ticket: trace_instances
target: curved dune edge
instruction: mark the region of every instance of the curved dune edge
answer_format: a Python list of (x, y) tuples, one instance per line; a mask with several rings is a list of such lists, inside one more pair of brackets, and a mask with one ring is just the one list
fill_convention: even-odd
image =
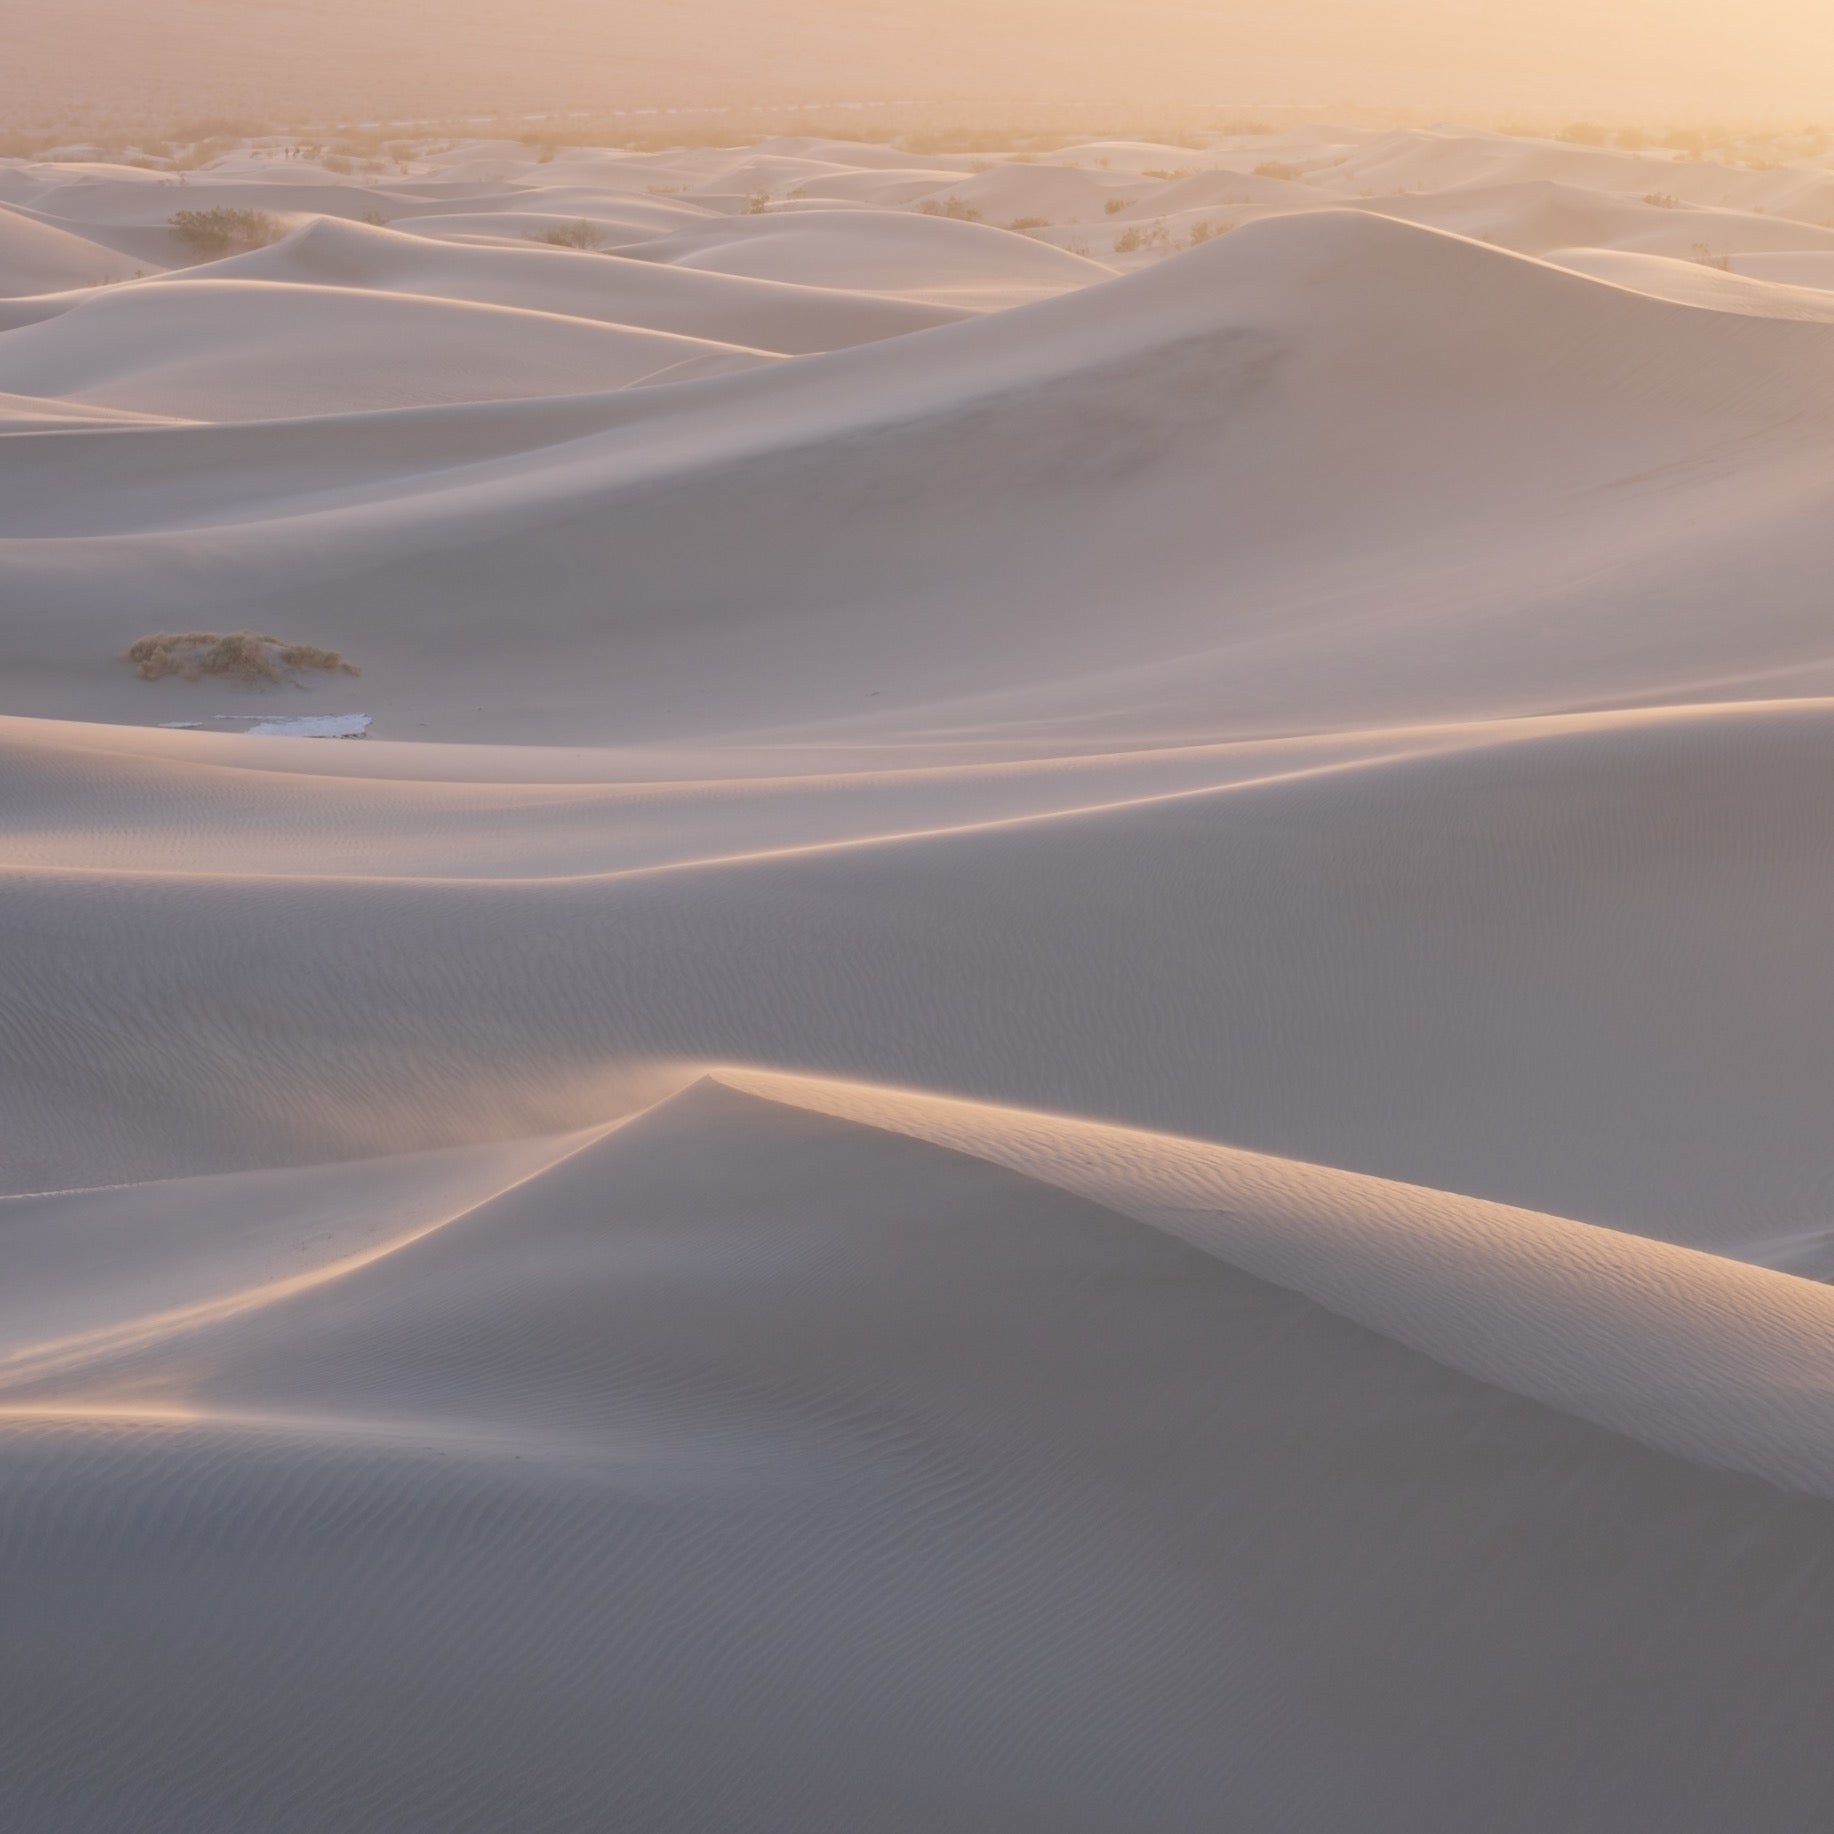
[(898, 1133), (988, 1160), (1170, 1232), (1249, 1273), (1293, 1291), (1457, 1370), (1700, 1464), (1755, 1475), (1785, 1488), (1834, 1498), (1834, 1291), (1797, 1277), (1551, 1215), (1148, 1131), (857, 1083), (722, 1066), (713, 1078), (736, 1091)]

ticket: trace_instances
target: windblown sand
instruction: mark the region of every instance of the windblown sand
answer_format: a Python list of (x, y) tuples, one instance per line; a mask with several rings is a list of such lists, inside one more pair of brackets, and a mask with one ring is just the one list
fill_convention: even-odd
[[(1819, 1834), (1834, 1816), (1834, 974), (1834, 170), (1751, 170), (1477, 135), (1306, 133), (1203, 149), (1108, 145), (991, 163), (809, 141), (654, 157), (467, 143), (369, 184), (251, 147), (176, 186), (142, 170), (0, 162), (0, 1184), (0, 1786), (5, 1829), (190, 1834), (861, 1834)], [(274, 688), (138, 678), (122, 653), (152, 631), (269, 631), (362, 667)], [(225, 206), (274, 216), (271, 246), (189, 267), (170, 214)], [(224, 729), (364, 715), (358, 744)]]

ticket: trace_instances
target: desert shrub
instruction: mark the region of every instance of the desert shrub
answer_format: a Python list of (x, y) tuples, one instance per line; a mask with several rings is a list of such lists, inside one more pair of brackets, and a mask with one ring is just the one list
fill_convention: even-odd
[(247, 685), (275, 685), (296, 680), (303, 671), (319, 671), (357, 676), (361, 671), (335, 651), (310, 645), (288, 644), (277, 638), (245, 630), (226, 634), (209, 632), (161, 633), (139, 639), (127, 649), (123, 659), (134, 664), (141, 679), (153, 682), (174, 674), (189, 682), (212, 676)]
[(1167, 182), (1180, 181), (1194, 177), (1194, 171), (1187, 169), (1174, 170), (1168, 169), (1149, 169), (1142, 175), (1149, 179)]
[(1300, 170), (1297, 166), (1277, 160), (1270, 160), (1257, 165), (1254, 170), (1254, 175), (1262, 178), (1296, 182), (1301, 176)]
[(326, 171), (339, 175), (346, 175), (355, 171), (355, 162), (347, 155), (332, 153), (324, 156), (320, 162)]
[(1049, 219), (1036, 216), (1027, 216), (1014, 219), (1007, 226), (1009, 230), (1022, 233), (1049, 226)]
[(363, 213), (360, 219), (362, 223), (371, 226), (383, 227), (387, 226), (387, 219), (378, 211), (371, 209)]
[(1674, 209), (1679, 207), (1679, 200), (1674, 194), (1655, 192), (1646, 195), (1642, 201), (1647, 205), (1664, 209)]
[(1693, 243), (1690, 253), (1690, 258), (1704, 266), (1721, 271), (1731, 271), (1731, 264), (1729, 256), (1715, 253), (1706, 243)]
[(922, 214), (969, 222), (979, 222), (982, 214), (955, 195), (939, 201), (933, 199), (924, 201), (920, 207)]
[(546, 245), (576, 250), (595, 250), (600, 246), (602, 239), (601, 231), (587, 220), (581, 219), (573, 223), (531, 232), (528, 239)]
[(1110, 198), (1104, 202), (1104, 213), (1111, 216), (1117, 215), (1130, 206), (1135, 200), (1119, 198)]
[(1114, 242), (1114, 252), (1121, 254), (1128, 254), (1147, 249), (1166, 246), (1168, 242), (1168, 230), (1162, 222), (1148, 228), (1136, 225), (1126, 229)]
[(283, 232), (282, 225), (268, 213), (258, 210), (220, 207), (206, 210), (180, 210), (169, 219), (169, 225), (197, 258), (208, 261), (228, 254), (260, 248), (278, 239)]
[(1229, 233), (1230, 224), (1215, 224), (1207, 220), (1198, 222), (1192, 229), (1190, 237), (1190, 246), (1196, 247)]
[(1569, 143), (1589, 147), (1601, 148), (1610, 144), (1611, 136), (1607, 129), (1594, 123), (1581, 122), (1571, 124), (1561, 130), (1558, 139)]
[(768, 214), (772, 200), (767, 192), (754, 192), (747, 197), (747, 214), (759, 215)]

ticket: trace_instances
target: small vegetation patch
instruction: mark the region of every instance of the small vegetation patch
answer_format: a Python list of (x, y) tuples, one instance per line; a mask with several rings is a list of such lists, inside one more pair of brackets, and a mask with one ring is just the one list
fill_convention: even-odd
[(1259, 163), (1254, 169), (1254, 175), (1261, 178), (1285, 181), (1298, 181), (1301, 177), (1300, 168), (1292, 164), (1276, 160)]
[(1673, 194), (1661, 192), (1653, 192), (1644, 196), (1642, 201), (1649, 206), (1664, 209), (1674, 209), (1679, 207), (1679, 199)]
[(266, 246), (282, 236), (283, 226), (264, 210), (220, 208), (178, 211), (169, 220), (169, 226), (199, 260), (209, 260)]
[(1024, 233), (1049, 226), (1049, 219), (1041, 216), (1022, 216), (1011, 221), (1007, 226), (1009, 230)]
[(335, 651), (314, 646), (287, 643), (277, 638), (245, 630), (231, 633), (198, 632), (154, 634), (136, 641), (125, 653), (124, 660), (134, 664), (141, 680), (154, 681), (175, 675), (188, 682), (211, 676), (246, 685), (276, 685), (295, 681), (309, 670), (358, 676), (361, 671)]
[(531, 233), (528, 239), (542, 244), (575, 250), (590, 251), (600, 248), (603, 238), (599, 229), (587, 220), (581, 219), (571, 224), (552, 227)]
[(1161, 221), (1149, 227), (1133, 226), (1126, 229), (1113, 241), (1114, 252), (1125, 255), (1141, 251), (1168, 247), (1169, 233), (1166, 225)]
[(934, 199), (924, 201), (919, 208), (923, 214), (970, 222), (979, 222), (982, 214), (956, 195), (939, 201)]

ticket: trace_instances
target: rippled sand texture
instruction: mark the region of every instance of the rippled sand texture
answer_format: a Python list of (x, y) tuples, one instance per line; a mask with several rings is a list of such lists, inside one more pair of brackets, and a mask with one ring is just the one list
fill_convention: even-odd
[[(1834, 908), (1834, 172), (1811, 163), (1761, 172), (1469, 134), (1306, 134), (1203, 150), (1102, 144), (1021, 163), (802, 141), (656, 157), (465, 144), (371, 185), (246, 149), (177, 188), (139, 170), (0, 162), (0, 1815), (28, 1831), (1189, 1834), (1200, 1827), (1330, 1834), (1818, 1834), (1834, 1812), (1834, 1175), (1829, 911)], [(364, 671), (275, 689), (136, 679), (120, 652), (148, 631), (252, 628), (339, 649)], [(166, 218), (223, 204), (276, 217), (271, 246), (188, 267)], [(224, 732), (223, 717), (368, 714), (373, 737), (347, 742)], [(595, 250), (531, 239), (584, 221)]]

